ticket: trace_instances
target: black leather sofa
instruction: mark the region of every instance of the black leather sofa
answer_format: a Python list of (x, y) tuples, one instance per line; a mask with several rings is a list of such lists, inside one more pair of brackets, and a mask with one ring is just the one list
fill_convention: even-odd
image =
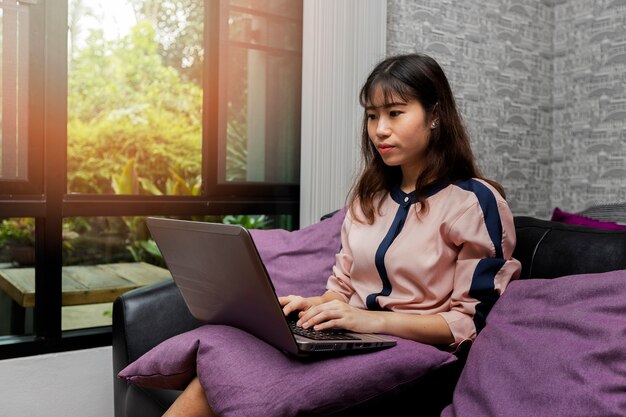
[[(116, 376), (124, 367), (167, 338), (195, 328), (200, 324), (189, 313), (173, 281), (169, 280), (129, 292), (121, 296), (113, 304), (113, 361), (115, 417), (145, 417), (160, 416), (180, 393), (179, 391), (151, 389), (129, 384)], [(515, 223), (518, 242), (513, 256), (522, 262), (522, 279), (539, 278), (552, 278), (574, 274), (604, 272), (626, 268), (626, 231), (610, 231), (541, 220), (529, 217), (515, 217)], [(413, 385), (401, 387), (383, 397), (379, 397), (341, 413), (342, 416), (399, 415), (399, 410), (408, 409), (418, 411), (420, 416), (438, 416), (442, 408), (450, 402), (454, 388), (464, 362), (463, 352), (456, 365), (428, 377)]]

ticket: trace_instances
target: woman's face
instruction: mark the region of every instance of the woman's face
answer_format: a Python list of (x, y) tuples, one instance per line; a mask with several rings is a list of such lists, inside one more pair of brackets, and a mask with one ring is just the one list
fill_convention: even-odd
[(418, 101), (413, 99), (406, 101), (395, 95), (391, 100), (386, 101), (382, 89), (378, 86), (374, 91), (370, 104), (366, 109), (368, 135), (373, 144), (377, 149), (385, 164), (392, 166), (400, 166), (403, 174), (402, 188), (413, 186), (424, 165), (425, 152), (429, 140), (432, 120)]

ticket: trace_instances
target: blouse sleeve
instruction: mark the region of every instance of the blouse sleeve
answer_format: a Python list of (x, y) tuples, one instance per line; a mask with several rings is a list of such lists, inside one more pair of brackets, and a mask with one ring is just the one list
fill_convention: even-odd
[(521, 270), (521, 263), (511, 256), (516, 242), (515, 229), (511, 212), (505, 200), (498, 198), (489, 207), (477, 203), (469, 207), (450, 227), (449, 236), (455, 245), (460, 248), (455, 269), (450, 311), (440, 313), (447, 322), (454, 337), (456, 345), (467, 339), (473, 340), (484, 326), (487, 315), (510, 281), (518, 277)]
[(336, 256), (336, 261), (326, 285), (327, 290), (335, 292), (341, 295), (347, 303), (350, 298), (355, 291), (351, 283), (351, 277), (350, 273), (353, 262), (353, 258), (349, 242), (348, 236), (353, 220), (349, 209), (342, 224), (341, 235), (341, 250)]

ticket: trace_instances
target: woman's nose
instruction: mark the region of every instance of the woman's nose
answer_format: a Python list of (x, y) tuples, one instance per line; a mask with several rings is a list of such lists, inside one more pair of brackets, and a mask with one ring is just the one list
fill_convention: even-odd
[(376, 128), (376, 132), (377, 136), (381, 137), (385, 137), (390, 135), (390, 129), (388, 124), (384, 118), (380, 118), (378, 121)]

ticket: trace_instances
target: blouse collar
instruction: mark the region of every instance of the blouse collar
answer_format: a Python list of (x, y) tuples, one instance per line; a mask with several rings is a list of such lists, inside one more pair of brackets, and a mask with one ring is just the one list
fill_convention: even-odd
[[(398, 204), (405, 207), (416, 203), (417, 199), (415, 191), (409, 193), (405, 193), (398, 185), (391, 190), (390, 194), (393, 200)], [(430, 184), (424, 188), (424, 193), (427, 199), (449, 185), (449, 182), (436, 182)]]

